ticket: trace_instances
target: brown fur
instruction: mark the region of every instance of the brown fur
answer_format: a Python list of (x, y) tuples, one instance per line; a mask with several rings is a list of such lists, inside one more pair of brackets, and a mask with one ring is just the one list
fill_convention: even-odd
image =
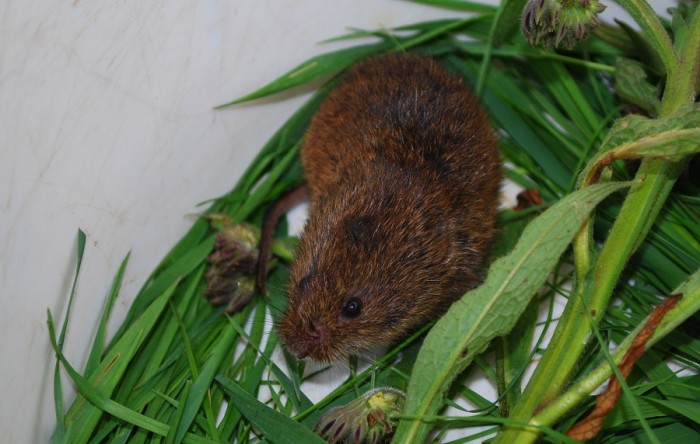
[[(452, 302), (479, 283), (495, 230), (501, 172), (497, 141), (485, 114), (460, 77), (450, 75), (435, 61), (410, 54), (391, 54), (370, 59), (351, 68), (314, 116), (300, 152), (311, 202), (309, 219), (299, 245), (291, 271), (288, 306), (280, 326), (281, 337), (288, 348), (298, 356), (330, 362), (374, 345), (393, 343), (443, 313)], [(363, 305), (359, 316), (352, 318), (342, 312), (349, 298), (358, 298)]]

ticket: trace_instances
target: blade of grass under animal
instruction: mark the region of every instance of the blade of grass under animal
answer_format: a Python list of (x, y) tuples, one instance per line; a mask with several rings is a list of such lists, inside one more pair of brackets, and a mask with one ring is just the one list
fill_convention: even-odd
[(287, 169), (293, 160), (297, 159), (298, 153), (298, 146), (296, 145), (288, 151), (280, 161), (272, 170), (268, 172), (268, 175), (263, 182), (259, 184), (249, 197), (236, 212), (232, 220), (233, 224), (241, 222), (247, 218), (254, 209), (258, 208), (263, 201), (267, 198), (272, 187), (279, 178)]
[[(357, 389), (359, 385), (371, 377), (377, 370), (385, 367), (388, 363), (392, 362), (399, 353), (413, 343), (428, 330), (429, 325), (426, 325), (389, 351), (382, 357), (374, 362), (366, 369), (357, 375), (348, 377), (346, 381), (331, 392), (309, 409), (299, 413), (295, 418), (311, 428), (321, 413), (320, 409), (337, 405), (344, 404), (357, 397), (356, 393), (347, 393), (353, 389)], [(375, 387), (366, 387), (367, 390)]]
[(475, 12), (493, 12), (496, 8), (491, 5), (459, 0), (406, 0), (414, 3), (418, 3), (438, 7)]
[[(92, 375), (87, 379), (94, 389), (106, 397), (110, 396), (112, 392), (122, 377), (134, 355), (138, 350), (147, 334), (153, 327), (178, 283), (176, 282), (158, 297), (153, 302), (134, 322), (104, 356)], [(81, 395), (72, 405), (66, 416), (66, 439), (72, 443), (87, 442), (102, 414), (102, 411), (89, 403)]]
[[(62, 386), (60, 374), (60, 364), (58, 358), (55, 363), (54, 374), (54, 403), (57, 425), (52, 435), (52, 442), (64, 442), (65, 438), (65, 415)], [(80, 272), (86, 241), (86, 236), (84, 232), (79, 229), (77, 238), (76, 267), (75, 273), (68, 301), (64, 320), (57, 343), (58, 350), (62, 352), (73, 300), (76, 292), (77, 282)]]
[[(452, 305), (446, 314), (436, 323), (427, 336), (419, 354), (407, 392), (405, 411), (406, 415), (420, 417), (433, 415), (443, 405), (446, 391), (452, 381), (493, 338), (502, 335), (510, 330), (534, 293), (540, 288), (579, 228), (595, 205), (610, 194), (629, 185), (625, 183), (599, 184), (595, 189), (580, 190), (565, 197), (529, 224), (512, 252), (493, 263), (483, 284)], [(396, 442), (423, 442), (431, 426), (420, 421), (401, 421), (395, 436)]]
[[(514, 94), (518, 89), (513, 87), (507, 92), (503, 90), (503, 85), (512, 84), (512, 80), (494, 70), (490, 72), (489, 81), (482, 97), (484, 104), (490, 109), (490, 114), (498, 123), (519, 145), (523, 149), (527, 151), (543, 170), (547, 172), (547, 176), (540, 176), (542, 182), (551, 183), (550, 189), (561, 191), (568, 183), (572, 174), (567, 165), (563, 164), (546, 144), (537, 136), (523, 119), (513, 108), (514, 103), (507, 103), (506, 100), (512, 100), (509, 94)], [(450, 56), (446, 59), (473, 83), (476, 79), (475, 71), (476, 65), (459, 58)]]
[[(133, 302), (120, 329), (114, 334), (113, 342), (119, 340), (126, 330), (140, 313), (171, 285), (182, 277), (187, 275), (206, 259), (211, 251), (214, 241), (214, 236), (210, 235), (206, 239), (177, 259), (174, 263), (163, 270), (141, 290)], [(108, 352), (112, 349), (112, 344), (107, 349)]]
[(264, 405), (233, 381), (222, 375), (217, 375), (216, 380), (231, 397), (231, 401), (257, 430), (273, 443), (289, 444), (302, 443), (323, 443), (324, 441), (310, 430), (301, 424)]
[[(231, 320), (231, 325), (236, 329), (238, 333), (260, 356), (278, 380), (278, 381), (292, 403), (296, 411), (299, 412), (313, 407), (313, 403), (299, 390), (299, 385), (294, 383), (287, 376), (270, 358), (271, 353), (267, 353), (259, 348), (259, 345), (255, 343), (251, 337), (246, 333), (240, 325)], [(272, 341), (277, 342), (277, 336), (274, 331), (271, 331), (268, 341)]]
[(325, 76), (329, 76), (348, 67), (355, 62), (369, 55), (381, 52), (392, 47), (388, 41), (344, 49), (313, 57), (302, 63), (280, 77), (257, 90), (240, 98), (217, 106), (218, 109), (271, 95), (312, 81)]
[(339, 50), (323, 54), (309, 59), (287, 73), (254, 92), (236, 100), (217, 106), (219, 108), (241, 103), (274, 94), (312, 81), (322, 77), (329, 76), (343, 70), (364, 57), (390, 50), (405, 50), (420, 45), (447, 33), (465, 26), (479, 18), (456, 19), (451, 20), (441, 27), (437, 27), (410, 37), (395, 39), (397, 43), (386, 41)]

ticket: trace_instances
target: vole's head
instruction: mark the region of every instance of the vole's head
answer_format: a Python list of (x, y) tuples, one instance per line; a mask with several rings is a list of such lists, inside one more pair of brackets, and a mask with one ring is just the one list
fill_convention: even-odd
[(364, 188), (360, 186), (331, 195), (313, 205), (292, 266), (287, 309), (280, 325), (281, 338), (289, 350), (299, 357), (328, 362), (362, 352), (373, 345), (394, 343), (441, 313), (464, 289), (464, 282), (457, 278), (459, 265), (454, 263), (459, 241), (450, 227), (452, 222), (439, 205), (433, 205), (436, 197), (424, 193), (419, 185), (411, 187), (410, 179), (403, 177), (399, 187), (386, 182)]

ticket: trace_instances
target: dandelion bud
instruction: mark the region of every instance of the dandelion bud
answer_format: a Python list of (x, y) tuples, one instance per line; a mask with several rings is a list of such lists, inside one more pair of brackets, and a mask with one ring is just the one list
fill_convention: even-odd
[(402, 412), (405, 399), (405, 394), (399, 390), (389, 387), (384, 387), (369, 391), (348, 404), (331, 409), (320, 418), (314, 427), (315, 432), (330, 443), (346, 442), (351, 443), (380, 443), (392, 434), (398, 421), (391, 416)]
[(258, 257), (257, 245), (259, 238), (259, 232), (255, 227), (245, 224), (231, 225), (227, 220), (214, 216), (211, 220), (219, 229), (212, 252), (207, 259), (211, 265), (205, 274), (207, 285), (205, 295), (213, 305), (228, 303), (226, 311), (232, 313), (237, 311), (251, 299), (255, 286), (253, 276), (256, 268)]
[(542, 44), (547, 47), (558, 46), (562, 45), (571, 49), (577, 42), (586, 38), (589, 32), (599, 24), (597, 15), (607, 8), (596, 0), (530, 0), (526, 5), (523, 12), (521, 27), (523, 33), (528, 42), (532, 45)]

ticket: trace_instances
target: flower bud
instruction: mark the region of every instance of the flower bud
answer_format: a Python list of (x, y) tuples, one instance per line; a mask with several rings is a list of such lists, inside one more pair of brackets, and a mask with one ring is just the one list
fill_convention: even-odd
[(596, 0), (530, 0), (526, 5), (523, 12), (521, 27), (523, 33), (528, 42), (532, 45), (542, 44), (547, 47), (558, 46), (562, 45), (571, 49), (577, 42), (586, 38), (589, 32), (599, 24), (597, 15), (607, 8)]
[(258, 253), (257, 246), (260, 235), (257, 228), (247, 224), (231, 225), (229, 220), (222, 216), (215, 215), (211, 217), (212, 224), (219, 229), (212, 252), (207, 259), (211, 265), (204, 275), (207, 285), (205, 295), (213, 305), (228, 303), (226, 311), (230, 313), (236, 312), (248, 302), (253, 294), (255, 286), (254, 276), (258, 259)]
[(380, 443), (393, 433), (398, 421), (393, 416), (402, 412), (405, 399), (405, 395), (402, 391), (389, 387), (385, 387), (371, 390), (348, 404), (331, 409), (320, 418), (314, 427), (315, 432), (330, 443), (348, 442), (353, 443)]

